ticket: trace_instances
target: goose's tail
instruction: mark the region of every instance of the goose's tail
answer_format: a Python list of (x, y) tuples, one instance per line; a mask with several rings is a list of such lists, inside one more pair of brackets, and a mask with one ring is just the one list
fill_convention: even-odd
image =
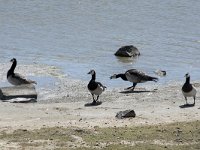
[(107, 87), (105, 86), (101, 86), (103, 87), (103, 90), (104, 92)]
[(32, 84), (37, 84), (37, 82), (32, 80), (28, 80), (29, 83)]
[(159, 79), (158, 78), (149, 76), (149, 81), (152, 81), (157, 82)]

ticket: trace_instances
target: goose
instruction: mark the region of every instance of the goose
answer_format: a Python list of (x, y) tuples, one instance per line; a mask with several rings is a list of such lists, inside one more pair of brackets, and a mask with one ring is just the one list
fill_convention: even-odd
[(158, 80), (158, 78), (149, 76), (150, 75), (147, 75), (143, 72), (135, 69), (131, 69), (129, 70), (128, 70), (123, 74), (124, 73), (120, 74), (115, 74), (110, 77), (110, 79), (113, 79), (120, 78), (125, 81), (129, 81), (133, 83), (133, 86), (126, 88), (127, 89), (132, 89), (133, 92), (137, 84), (138, 83), (143, 83), (148, 81), (152, 81), (157, 82)]
[(185, 74), (186, 80), (183, 86), (182, 85), (182, 89), (183, 97), (184, 95), (186, 102), (186, 106), (188, 104), (187, 101), (187, 97), (193, 97), (194, 101), (193, 105), (195, 105), (196, 93), (197, 93), (196, 89), (191, 85), (193, 84), (190, 84), (190, 77), (189, 73), (187, 73)]
[(14, 73), (15, 67), (16, 69), (17, 61), (15, 58), (12, 59), (9, 61), (12, 62), (12, 66), (11, 67), (8, 71), (7, 74), (7, 78), (8, 82), (12, 84), (13, 85), (30, 84), (37, 84), (36, 82), (28, 79), (25, 79), (24, 77), (17, 73)]
[[(107, 88), (100, 83), (101, 82), (97, 82), (95, 81), (96, 79), (96, 74), (95, 70), (91, 70), (87, 73), (92, 75), (92, 77), (87, 87), (88, 87), (88, 89), (90, 92), (93, 98), (93, 103), (94, 105), (97, 101), (99, 97), (99, 95), (101, 95), (104, 90), (105, 92), (105, 88)], [(97, 98), (95, 99), (94, 95), (97, 95)]]

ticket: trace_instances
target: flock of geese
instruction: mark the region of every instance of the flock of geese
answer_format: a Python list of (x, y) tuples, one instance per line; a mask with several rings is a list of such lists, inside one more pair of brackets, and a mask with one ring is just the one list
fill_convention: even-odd
[[(134, 91), (135, 87), (138, 83), (143, 83), (148, 81), (152, 81), (157, 82), (158, 80), (158, 78), (150, 76), (141, 71), (135, 69), (131, 69), (123, 73), (119, 74), (115, 74), (110, 77), (110, 79), (115, 79), (120, 78), (125, 81), (128, 81), (134, 84), (126, 89), (130, 90)], [(36, 82), (31, 80), (27, 79), (19, 74), (14, 72), (15, 69), (17, 65), (17, 60), (14, 58), (10, 60), (12, 63), (12, 64), (10, 68), (7, 73), (7, 81), (13, 85), (30, 84), (37, 84)], [(96, 81), (96, 74), (95, 70), (89, 70), (91, 71), (87, 73), (92, 75), (92, 76), (91, 80), (89, 82), (87, 87), (92, 96), (93, 100), (92, 104), (96, 104), (97, 100), (98, 102), (99, 97), (106, 88), (107, 87), (101, 84), (101, 83)], [(195, 105), (196, 94), (197, 92), (195, 88), (190, 83), (190, 76), (188, 72), (185, 76), (186, 78), (186, 80), (183, 86), (182, 85), (182, 90), (183, 96), (184, 96), (186, 101), (186, 105), (188, 105), (187, 101), (187, 97), (193, 97), (194, 101), (193, 105)], [(95, 98), (96, 95), (96, 100)]]

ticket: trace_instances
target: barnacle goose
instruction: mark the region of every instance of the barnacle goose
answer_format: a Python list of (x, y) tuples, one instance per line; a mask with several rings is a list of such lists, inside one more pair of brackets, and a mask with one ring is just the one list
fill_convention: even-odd
[(185, 76), (186, 78), (186, 80), (183, 86), (182, 87), (182, 91), (184, 98), (185, 96), (186, 104), (188, 104), (187, 101), (187, 97), (193, 97), (194, 101), (193, 105), (195, 105), (195, 100), (197, 91), (196, 90), (192, 85), (191, 83), (190, 85), (190, 76), (188, 72)]
[(127, 70), (125, 73), (119, 74), (115, 74), (110, 77), (110, 79), (114, 79), (119, 78), (123, 79), (125, 81), (129, 81), (133, 83), (133, 86), (127, 88), (127, 89), (131, 89), (133, 91), (135, 87), (137, 84), (138, 83), (143, 83), (148, 81), (152, 81), (157, 82), (158, 80), (158, 78), (149, 76), (150, 75), (146, 75), (144, 72), (134, 69), (129, 69), (131, 70)]
[(8, 71), (7, 74), (7, 78), (8, 82), (12, 84), (13, 85), (29, 84), (33, 84), (31, 83), (37, 84), (36, 82), (28, 79), (26, 79), (22, 76), (19, 74), (14, 72), (15, 69), (17, 64), (17, 60), (14, 58), (10, 60), (12, 62), (12, 66), (11, 67)]
[[(93, 103), (94, 105), (97, 101), (99, 97), (99, 95), (101, 95), (104, 90), (105, 92), (105, 88), (107, 88), (100, 83), (101, 82), (97, 82), (95, 81), (96, 79), (96, 75), (95, 70), (89, 70), (91, 71), (87, 73), (92, 75), (92, 77), (87, 87), (88, 87), (88, 89), (92, 95), (93, 99)], [(95, 95), (97, 96), (96, 100), (94, 96)]]

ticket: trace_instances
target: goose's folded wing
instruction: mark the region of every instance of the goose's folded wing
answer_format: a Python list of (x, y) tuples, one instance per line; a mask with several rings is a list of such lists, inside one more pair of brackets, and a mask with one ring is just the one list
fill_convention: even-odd
[(128, 73), (132, 76), (136, 78), (145, 78), (147, 75), (143, 72), (138, 70), (132, 69), (133, 70), (129, 70), (125, 73)]
[(25, 84), (36, 83), (36, 82), (25, 78), (25, 77), (17, 73), (15, 73), (13, 77), (16, 79), (14, 80), (18, 80), (21, 84)]
[(103, 85), (99, 82), (96, 82), (98, 85), (104, 88), (105, 88), (107, 87)]
[(159, 79), (156, 79), (158, 78), (152, 77), (141, 71), (140, 70), (132, 69), (133, 70), (128, 70), (127, 73), (128, 73), (134, 78), (138, 80), (145, 81), (150, 81), (155, 80), (155, 81)]

